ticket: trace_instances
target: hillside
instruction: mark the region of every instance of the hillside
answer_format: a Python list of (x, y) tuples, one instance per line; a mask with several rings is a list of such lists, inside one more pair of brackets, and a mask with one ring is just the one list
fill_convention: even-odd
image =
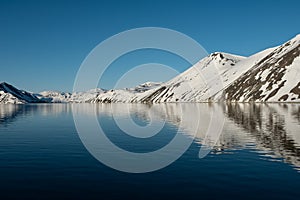
[(155, 83), (149, 82), (130, 88), (111, 90), (106, 90), (97, 88), (88, 91), (71, 93), (51, 91), (47, 91), (36, 94), (20, 90), (11, 85), (4, 82), (0, 84), (0, 103), (39, 103), (43, 102), (50, 103), (152, 103), (175, 102), (217, 102), (221, 101), (238, 102), (300, 102), (300, 34), (296, 37), (280, 46), (267, 49), (249, 57), (244, 57), (226, 53), (219, 52), (213, 53), (201, 60), (187, 70), (170, 80), (164, 83)]

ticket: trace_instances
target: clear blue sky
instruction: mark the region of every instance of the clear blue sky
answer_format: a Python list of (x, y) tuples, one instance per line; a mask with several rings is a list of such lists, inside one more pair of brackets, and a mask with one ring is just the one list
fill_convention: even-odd
[[(208, 52), (221, 51), (248, 56), (263, 49), (280, 44), (300, 33), (300, 0), (246, 1), (241, 0), (235, 1), (199, 1), (182, 0), (178, 1), (157, 0), (141, 1), (116, 1), (112, 0), (102, 1), (62, 1), (48, 0), (30, 1), (0, 0), (0, 82), (5, 81), (21, 88), (36, 92), (44, 90), (54, 90), (71, 91), (76, 73), (82, 61), (93, 48), (100, 42), (113, 35), (131, 28), (154, 26), (169, 28), (182, 32), (198, 41)], [(114, 74), (117, 78), (118, 71), (126, 71), (130, 62), (123, 63), (119, 62), (101, 83), (101, 87), (108, 88), (114, 86)], [(157, 52), (153, 52), (148, 56), (135, 56), (135, 62), (130, 64), (141, 64), (145, 62), (160, 62), (168, 65), (168, 60), (172, 56), (156, 56)], [(185, 70), (188, 66), (185, 62), (177, 61), (174, 67), (181, 71)]]

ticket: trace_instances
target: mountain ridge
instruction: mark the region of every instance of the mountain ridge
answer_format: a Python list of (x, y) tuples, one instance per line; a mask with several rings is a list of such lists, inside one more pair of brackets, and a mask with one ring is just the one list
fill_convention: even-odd
[(300, 102), (300, 33), (298, 35), (280, 46), (269, 48), (248, 57), (245, 57), (222, 52), (215, 52), (202, 59), (194, 65), (169, 81), (162, 83), (157, 83), (147, 82), (131, 88), (112, 90), (95, 89), (84, 92), (65, 93), (65, 92), (46, 91), (36, 94), (20, 90), (9, 84), (4, 82), (0, 84), (0, 103), (105, 103), (153, 103), (176, 102), (217, 102), (221, 101), (234, 102)]

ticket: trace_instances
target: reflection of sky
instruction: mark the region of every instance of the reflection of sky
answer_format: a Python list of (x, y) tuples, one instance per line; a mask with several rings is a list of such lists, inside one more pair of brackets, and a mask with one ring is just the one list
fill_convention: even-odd
[[(298, 112), (300, 105), (290, 104), (285, 105), (273, 104), (231, 104), (225, 105), (211, 104), (159, 104), (155, 105), (133, 104), (66, 104), (55, 104), (53, 105), (22, 105), (18, 106), (12, 105), (2, 105), (0, 112), (0, 126), (12, 126), (19, 117), (30, 116), (37, 114), (43, 116), (56, 116), (72, 112), (80, 113), (83, 117), (91, 115), (96, 111), (98, 116), (111, 118), (113, 116), (119, 120), (123, 119), (128, 123), (128, 117), (134, 117), (132, 123), (140, 119), (142, 123), (136, 123), (143, 129), (152, 124), (154, 129), (160, 126), (163, 121), (178, 127), (179, 132), (188, 136), (196, 133), (195, 142), (201, 144), (204, 138), (210, 122), (211, 110), (221, 113), (227, 119), (222, 133), (212, 153), (225, 153), (237, 149), (251, 149), (255, 151), (265, 158), (277, 161), (280, 159), (299, 168), (300, 166), (300, 137), (299, 137), (300, 123), (299, 116), (294, 114)], [(196, 119), (200, 119), (199, 127)], [(194, 111), (200, 110), (200, 114)], [(142, 135), (141, 138), (148, 135)]]

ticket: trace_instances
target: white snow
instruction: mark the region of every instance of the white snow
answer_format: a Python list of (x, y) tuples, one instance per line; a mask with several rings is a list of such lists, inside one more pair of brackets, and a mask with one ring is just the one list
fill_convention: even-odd
[[(267, 49), (249, 57), (245, 57), (219, 52), (214, 53), (204, 58), (187, 70), (171, 80), (164, 83), (158, 83), (148, 82), (139, 85), (133, 88), (129, 88), (113, 90), (94, 89), (84, 92), (69, 93), (52, 91), (45, 91), (38, 94), (35, 94), (19, 90), (5, 83), (0, 84), (0, 103), (18, 103), (35, 102), (40, 100), (51, 103), (86, 103), (101, 103), (120, 102), (124, 103), (133, 102), (147, 102), (151, 103), (170, 102), (206, 102), (226, 100), (226, 98), (231, 98), (223, 92), (241, 78), (255, 72), (255, 81), (267, 82), (258, 88), (265, 96), (258, 101), (276, 101), (284, 95), (289, 94), (287, 101), (296, 101), (300, 102), (300, 98), (296, 95), (290, 92), (300, 81), (300, 57), (295, 58), (291, 65), (281, 69), (278, 63), (283, 59), (283, 56), (298, 47), (300, 43), (300, 34), (288, 42), (278, 47)], [(272, 83), (272, 89), (267, 89), (269, 84), (266, 80), (269, 74), (273, 73), (273, 66), (278, 68), (278, 72), (283, 74), (282, 79), (276, 83)], [(231, 101), (249, 101), (252, 91), (245, 88), (241, 97), (237, 100)], [(268, 99), (267, 98), (270, 93), (280, 86), (284, 81), (284, 86), (280, 88), (277, 94)], [(269, 68), (262, 70), (261, 66), (270, 66)], [(246, 84), (247, 78), (242, 84)]]
[(22, 101), (12, 95), (13, 94), (7, 93), (3, 92), (5, 91), (0, 91), (0, 104), (22, 104), (26, 102)]

